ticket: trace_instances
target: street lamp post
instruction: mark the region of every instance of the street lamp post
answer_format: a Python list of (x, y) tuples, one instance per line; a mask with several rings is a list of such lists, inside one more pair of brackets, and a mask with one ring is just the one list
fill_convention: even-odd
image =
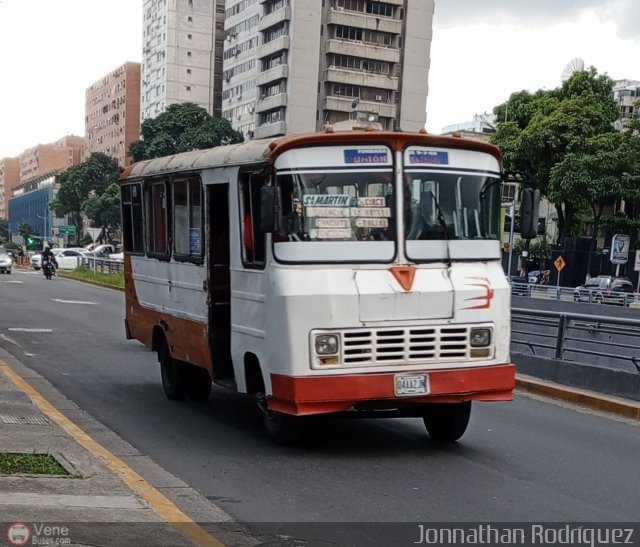
[(44, 217), (37, 214), (36, 215), (37, 217), (44, 220), (44, 229), (43, 244), (43, 248), (44, 246), (46, 241), (48, 241), (48, 215), (45, 213)]

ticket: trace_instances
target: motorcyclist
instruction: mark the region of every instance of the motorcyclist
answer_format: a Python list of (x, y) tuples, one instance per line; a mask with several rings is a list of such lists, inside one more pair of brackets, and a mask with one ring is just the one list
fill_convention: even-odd
[(54, 254), (48, 245), (43, 249), (42, 256), (42, 261), (48, 260), (53, 264), (55, 269), (54, 272), (54, 276), (55, 274), (55, 270), (59, 269), (58, 268), (58, 264)]

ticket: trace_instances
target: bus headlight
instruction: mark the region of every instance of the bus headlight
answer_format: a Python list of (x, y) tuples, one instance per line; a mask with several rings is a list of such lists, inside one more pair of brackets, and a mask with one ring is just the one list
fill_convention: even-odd
[(339, 347), (339, 340), (337, 335), (331, 334), (320, 334), (315, 337), (315, 350), (318, 355), (332, 355), (338, 353)]
[(470, 331), (470, 347), (488, 347), (491, 343), (491, 329), (487, 328), (471, 328)]

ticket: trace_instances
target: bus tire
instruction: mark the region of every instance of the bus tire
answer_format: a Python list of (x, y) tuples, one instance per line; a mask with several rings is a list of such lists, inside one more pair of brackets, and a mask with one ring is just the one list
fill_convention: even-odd
[(423, 421), (429, 435), (434, 441), (443, 442), (453, 442), (459, 440), (465, 432), (469, 422), (471, 410), (471, 401), (461, 402), (462, 403), (448, 404), (444, 403), (440, 404), (435, 404), (426, 409), (423, 415)]
[(291, 445), (296, 443), (300, 438), (302, 431), (299, 417), (266, 409), (263, 412), (263, 424), (268, 437), (274, 442), (279, 445)]
[(182, 363), (172, 357), (166, 340), (164, 339), (158, 352), (158, 359), (160, 363), (162, 383), (164, 392), (167, 398), (171, 400), (182, 401), (186, 399), (189, 385), (188, 378), (188, 370)]
[(189, 365), (185, 363), (179, 363), (183, 367), (187, 369), (188, 377), (187, 396), (189, 400), (196, 402), (202, 402), (207, 401), (210, 395), (212, 387), (212, 382), (208, 370), (194, 365)]

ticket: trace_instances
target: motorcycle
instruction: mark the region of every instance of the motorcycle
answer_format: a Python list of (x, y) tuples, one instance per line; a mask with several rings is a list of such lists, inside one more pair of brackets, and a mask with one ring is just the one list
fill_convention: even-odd
[(47, 258), (43, 258), (41, 267), (44, 275), (45, 275), (46, 279), (50, 280), (55, 274), (55, 265), (51, 259)]

